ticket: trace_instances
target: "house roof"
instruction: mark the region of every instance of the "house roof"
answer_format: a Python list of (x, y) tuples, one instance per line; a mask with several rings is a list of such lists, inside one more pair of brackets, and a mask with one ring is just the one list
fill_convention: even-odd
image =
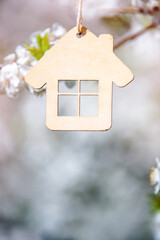
[(40, 85), (44, 85), (46, 82), (44, 81), (52, 81), (52, 79), (77, 79), (78, 76), (80, 80), (81, 79), (107, 79), (115, 83), (120, 86), (124, 86), (133, 80), (133, 75), (129, 69), (117, 58), (113, 52), (113, 39), (112, 35), (108, 34), (103, 34), (98, 37), (93, 34), (92, 32), (85, 28), (83, 28), (83, 35), (81, 38), (77, 37), (77, 29), (76, 27), (72, 29), (61, 38), (45, 55), (33, 68), (27, 75), (25, 79), (29, 84), (35, 88), (40, 88)]
[[(106, 51), (110, 49), (111, 50), (113, 51), (113, 36), (109, 34), (102, 34), (98, 37), (90, 31), (90, 30), (83, 27), (82, 30), (82, 37), (78, 37), (77, 34), (77, 27), (75, 27), (69, 31), (59, 40), (55, 46), (55, 49), (59, 47), (57, 46), (64, 44), (68, 44), (68, 48), (69, 50), (69, 45), (73, 46), (72, 45), (73, 43), (76, 44), (77, 47), (80, 47), (87, 43), (88, 44), (88, 48), (87, 50), (91, 49), (93, 46), (92, 52), (94, 48), (94, 52), (95, 51), (97, 50), (95, 45), (96, 43), (102, 47), (103, 42), (107, 48)], [(99, 47), (98, 49), (100, 49)], [(104, 51), (103, 52), (104, 54)]]

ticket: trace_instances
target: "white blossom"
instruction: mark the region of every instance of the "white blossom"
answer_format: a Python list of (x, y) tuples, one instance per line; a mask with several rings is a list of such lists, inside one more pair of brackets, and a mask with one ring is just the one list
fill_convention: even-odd
[(61, 25), (57, 23), (56, 23), (52, 25), (52, 33), (56, 38), (60, 38), (66, 33), (66, 29)]
[(33, 60), (33, 58), (29, 51), (26, 50), (23, 46), (19, 45), (18, 47), (17, 45), (15, 52), (16, 52), (17, 60), (17, 64), (22, 65), (26, 65), (26, 64), (30, 65), (30, 64)]
[(39, 34), (42, 38), (47, 34), (50, 41), (50, 37), (52, 40), (52, 37), (51, 28), (48, 28), (43, 31), (37, 31), (31, 34), (30, 39), (31, 43), (30, 46), (33, 46), (37, 48), (39, 47), (37, 41), (37, 37)]
[(131, 0), (131, 2), (132, 6), (137, 7), (139, 7), (142, 8), (140, 7), (145, 8), (151, 8), (155, 6), (159, 5), (159, 0)]
[(51, 28), (48, 28), (46, 29), (40, 33), (40, 35), (42, 38), (47, 34), (49, 37), (51, 33)]
[(36, 65), (35, 64), (39, 61), (35, 59), (31, 62), (31, 65), (32, 67)]
[(43, 31), (38, 31), (33, 33), (30, 38), (31, 42), (31, 46), (33, 46), (38, 47), (37, 42), (37, 35), (39, 35), (43, 38), (47, 33), (49, 40), (49, 42), (52, 43), (58, 38), (58, 39), (62, 37), (66, 32), (66, 30), (63, 26), (58, 23), (54, 23), (52, 26), (52, 28), (47, 28)]
[(16, 61), (16, 55), (17, 54), (13, 53), (11, 54), (10, 54), (4, 58), (4, 64), (8, 64), (12, 63)]
[(30, 46), (34, 46), (34, 47), (38, 48), (37, 39), (37, 35), (40, 35), (42, 33), (39, 31), (32, 33), (30, 37), (31, 44), (30, 45)]
[(20, 89), (21, 81), (22, 80), (22, 76), (19, 72), (19, 69), (17, 63), (10, 63), (12, 64), (8, 64), (4, 66), (3, 66), (0, 72), (0, 77), (1, 91), (3, 90), (4, 92), (4, 89), (6, 93), (9, 97), (13, 98), (16, 98), (18, 93), (19, 93)]
[(155, 169), (154, 166), (151, 170), (150, 177), (150, 181), (152, 186), (154, 186), (154, 193), (157, 194), (158, 194), (158, 193), (160, 190), (160, 160), (157, 158), (156, 160), (157, 166)]
[(32, 67), (25, 65), (21, 65), (23, 66), (19, 66), (19, 73), (21, 77), (25, 77), (27, 73), (31, 70)]
[[(24, 46), (20, 45), (18, 45), (15, 50), (15, 53), (13, 53), (4, 58), (4, 60), (3, 64), (0, 64), (0, 94), (4, 94), (5, 93), (11, 98), (17, 98), (21, 89), (24, 84), (24, 79), (26, 75), (30, 70), (38, 61), (32, 55)], [(63, 28), (60, 24), (56, 23), (57, 24), (53, 24), (52, 28), (47, 28), (43, 31), (34, 32), (30, 37), (31, 42), (29, 46), (39, 48), (37, 41), (37, 35), (39, 35), (43, 38), (47, 33), (50, 44), (50, 46), (54, 45), (59, 38), (63, 36), (66, 32), (65, 28)], [(43, 89), (37, 90), (34, 89), (29, 86), (28, 85), (28, 89), (31, 93), (35, 93), (42, 92), (42, 90), (45, 90), (46, 86), (43, 87)]]

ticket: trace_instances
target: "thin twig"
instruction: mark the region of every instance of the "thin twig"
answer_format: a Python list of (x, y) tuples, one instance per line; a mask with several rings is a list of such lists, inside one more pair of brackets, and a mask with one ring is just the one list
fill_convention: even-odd
[(145, 28), (136, 33), (132, 35), (127, 37), (114, 45), (114, 49), (116, 49), (120, 47), (122, 45), (131, 40), (133, 40), (138, 37), (140, 36), (149, 30), (154, 28), (157, 26), (155, 25), (157, 24), (153, 23), (151, 24)]
[(110, 9), (106, 9), (104, 10), (103, 8), (102, 13), (103, 14), (137, 14), (152, 15), (157, 14), (155, 13), (160, 12), (160, 6), (155, 6), (151, 8), (136, 8), (132, 7), (124, 8), (114, 9), (116, 8)]
[(134, 13), (139, 13), (139, 9), (137, 8), (121, 8), (117, 9), (113, 8), (114, 9), (108, 9), (104, 10), (104, 8), (102, 13), (105, 14), (124, 14), (131, 13), (136, 14)]

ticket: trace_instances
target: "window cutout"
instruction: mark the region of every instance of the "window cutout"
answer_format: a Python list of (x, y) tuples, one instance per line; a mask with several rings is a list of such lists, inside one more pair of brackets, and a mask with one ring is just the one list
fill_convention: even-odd
[(74, 95), (76, 96), (61, 95), (59, 96), (58, 97), (58, 116), (77, 116), (78, 112), (78, 107), (77, 109), (78, 103), (78, 96)]
[(82, 80), (81, 79), (80, 84), (81, 93), (97, 93), (99, 92), (98, 88), (99, 88), (98, 84), (99, 86), (99, 81), (97, 80)]
[(98, 116), (98, 96), (80, 96), (80, 116), (86, 116), (84, 117), (93, 116)]
[(78, 81), (74, 80), (59, 80), (58, 83), (58, 89), (59, 93), (77, 93), (78, 91)]

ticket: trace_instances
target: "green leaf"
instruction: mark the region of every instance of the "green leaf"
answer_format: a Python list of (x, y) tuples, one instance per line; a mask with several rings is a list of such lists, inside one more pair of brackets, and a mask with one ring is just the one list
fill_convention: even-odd
[(38, 60), (39, 60), (43, 57), (44, 53), (41, 49), (37, 49), (36, 47), (30, 47), (30, 46), (26, 44), (26, 48), (32, 55), (33, 56)]
[(37, 43), (39, 48), (33, 47), (32, 47), (29, 45), (25, 43), (24, 45), (25, 47), (31, 54), (33, 56), (38, 60), (40, 60), (44, 55), (46, 51), (50, 49), (50, 45), (48, 35), (47, 33), (44, 37), (42, 37), (39, 35), (37, 35)]
[(42, 49), (42, 38), (39, 33), (37, 36), (37, 43), (40, 49)]
[(30, 49), (30, 45), (24, 42), (23, 41), (23, 46), (28, 50), (29, 47)]
[(46, 34), (42, 39), (42, 50), (44, 53), (48, 50), (50, 49), (49, 39), (48, 38), (48, 34)]
[(151, 210), (153, 214), (154, 214), (160, 211), (160, 194), (156, 195), (151, 194), (153, 195), (150, 196), (150, 200)]
[(29, 50), (32, 55), (38, 60), (39, 60), (43, 57), (44, 53), (42, 50), (38, 49), (37, 50), (34, 46), (33, 48)]

